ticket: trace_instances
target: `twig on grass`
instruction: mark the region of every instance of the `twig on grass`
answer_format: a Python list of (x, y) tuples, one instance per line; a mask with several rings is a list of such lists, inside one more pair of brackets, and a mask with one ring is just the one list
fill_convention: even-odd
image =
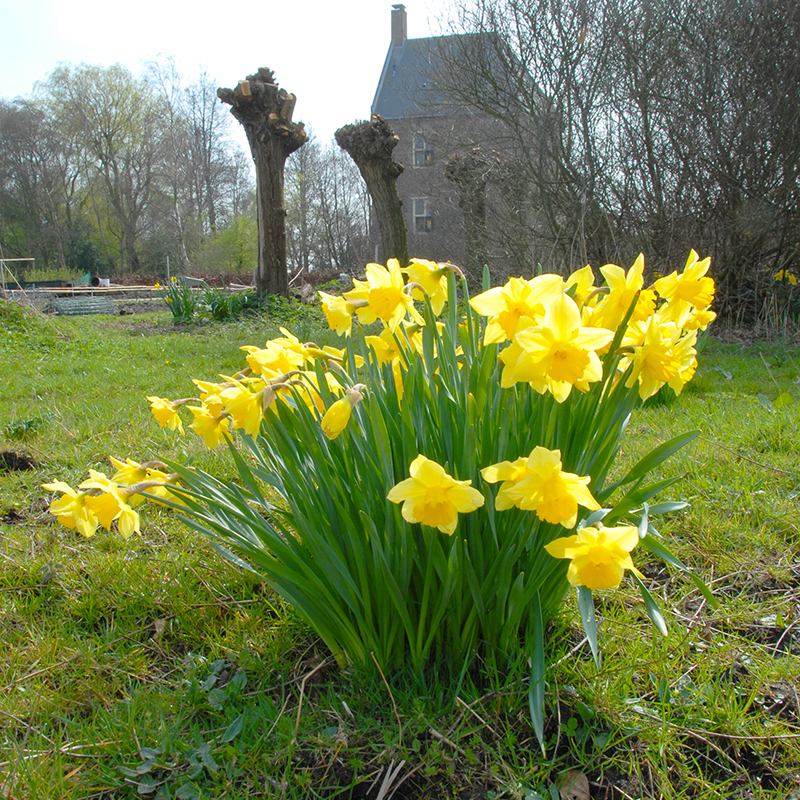
[(330, 660), (326, 658), (303, 677), (301, 684), (300, 694), (293, 737), (293, 744), (296, 744), (304, 698), (307, 681), (321, 669), (327, 665)]
[(716, 441), (700, 436), (700, 440), (704, 441), (709, 444), (732, 453), (742, 460), (778, 474), (791, 477), (795, 475), (795, 473), (779, 469), (773, 466), (759, 462), (741, 454), (738, 450), (724, 445)]
[(403, 730), (401, 721), (393, 694), (382, 669), (375, 656), (374, 652), (371, 652), (370, 654), (375, 664), (388, 691), (398, 725), (399, 733), (399, 742), (401, 746), (403, 742)]
[(463, 757), (467, 756), (466, 755), (463, 749), (444, 735), (432, 727), (429, 727), (429, 731), (434, 738), (454, 749), (457, 753)]

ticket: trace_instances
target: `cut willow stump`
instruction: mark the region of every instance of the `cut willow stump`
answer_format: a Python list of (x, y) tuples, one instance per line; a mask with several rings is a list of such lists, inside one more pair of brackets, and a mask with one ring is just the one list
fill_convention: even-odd
[(459, 205), (464, 215), (466, 262), (465, 266), (470, 289), (477, 291), (481, 289), (483, 269), (488, 260), (486, 244), (487, 237), (486, 218), (486, 188), (490, 177), (497, 166), (497, 158), (494, 150), (488, 159), (477, 146), (468, 153), (452, 155), (444, 171), (445, 177), (456, 185), (459, 196)]
[(402, 203), (395, 183), (405, 167), (393, 159), (392, 152), (400, 139), (381, 115), (372, 115), (370, 122), (364, 121), (342, 127), (335, 132), (336, 143), (351, 156), (364, 179), (374, 207), (380, 230), (383, 259), (397, 258), (402, 266), (408, 265), (407, 231), (402, 209)]
[(294, 124), (292, 117), (296, 100), (295, 95), (278, 88), (272, 71), (263, 67), (239, 83), (235, 89), (217, 88), (217, 96), (225, 103), (231, 106), (231, 113), (244, 127), (256, 168), (259, 248), (255, 284), (258, 294), (280, 294), (288, 297), (288, 283), (284, 194), (284, 169), (286, 158), (305, 143), (308, 138), (302, 122)]

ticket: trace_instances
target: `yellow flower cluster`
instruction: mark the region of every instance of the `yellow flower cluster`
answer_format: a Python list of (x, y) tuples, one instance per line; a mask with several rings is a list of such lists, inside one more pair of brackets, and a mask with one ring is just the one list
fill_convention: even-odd
[[(193, 380), (200, 397), (173, 400), (152, 396), (147, 398), (154, 417), (161, 426), (173, 431), (184, 432), (178, 409), (186, 407), (193, 417), (189, 427), (211, 450), (230, 436), (232, 430), (238, 429), (253, 437), (259, 433), (264, 415), (268, 409), (278, 413), (276, 399), (288, 406), (298, 397), (309, 407), (323, 415), (325, 408), (316, 373), (313, 368), (315, 362), (342, 363), (344, 351), (330, 347), (319, 348), (314, 343), (302, 343), (286, 329), (281, 328), (282, 337), (267, 341), (263, 347), (245, 346), (241, 348), (246, 354), (247, 367), (233, 376), (223, 376), (221, 383)], [(351, 408), (361, 397), (360, 393), (344, 389), (333, 373), (325, 371), (327, 388), (336, 395), (346, 391)], [(336, 435), (345, 427), (346, 419), (341, 427), (328, 425), (323, 426), (328, 436), (338, 427)]]
[[(505, 510), (515, 506), (524, 510), (534, 511), (544, 521), (570, 528), (575, 525), (579, 505), (595, 511), (600, 507), (587, 488), (590, 478), (561, 471), (561, 451), (553, 451), (537, 446), (527, 459), (521, 458), (514, 462), (503, 462), (484, 468), (480, 473), (487, 483), (503, 482), (495, 502), (496, 510)], [(418, 522), (451, 534), (455, 531), (458, 513), (469, 513), (484, 505), (484, 496), (477, 490), (470, 487), (471, 481), (457, 481), (445, 472), (443, 467), (420, 454), (410, 465), (410, 478), (400, 482), (388, 493), (388, 500), (396, 503), (403, 502), (402, 516), (409, 522)]]
[[(575, 526), (579, 506), (594, 510), (601, 508), (587, 488), (590, 479), (562, 471), (559, 452), (537, 446), (527, 459), (521, 458), (514, 462), (502, 462), (483, 469), (480, 473), (487, 483), (503, 482), (494, 504), (499, 511), (515, 507), (535, 512), (540, 519), (569, 528)], [(467, 481), (454, 479), (437, 463), (420, 454), (412, 462), (409, 469), (410, 476), (393, 487), (386, 498), (390, 501), (403, 504), (401, 512), (405, 521), (437, 528), (445, 534), (453, 534), (457, 527), (459, 513), (471, 513), (484, 505), (485, 497)], [(606, 528), (598, 523), (597, 527), (581, 527), (576, 535), (553, 540), (544, 547), (553, 558), (571, 560), (567, 576), (571, 585), (599, 589), (615, 588), (620, 583), (627, 569), (639, 575), (629, 555), (639, 539), (637, 528), (630, 526)]]
[(706, 275), (710, 262), (692, 251), (681, 275), (677, 271), (656, 281), (651, 288), (644, 288), (644, 258), (640, 255), (628, 272), (611, 263), (600, 268), (606, 284), (597, 288), (592, 270), (588, 265), (565, 279), (545, 274), (527, 281), (514, 277), (504, 286), (488, 290), (469, 301), (475, 310), (488, 318), (483, 344), (511, 341), (498, 357), (503, 364), (502, 385), (506, 388), (525, 381), (540, 393), (550, 392), (560, 404), (565, 401), (573, 389), (584, 392), (603, 377), (601, 360), (614, 338), (621, 323), (630, 314), (621, 347), (627, 355), (618, 364), (619, 375), (629, 372), (625, 385), (631, 387), (637, 383), (641, 399), (647, 399), (668, 383), (678, 394), (694, 372), (698, 329), (703, 331), (716, 316), (709, 308), (714, 296), (714, 280)]
[[(643, 400), (668, 383), (677, 393), (694, 372), (696, 335), (716, 316), (708, 309), (713, 295), (713, 281), (705, 276), (710, 261), (692, 252), (683, 273), (660, 278), (652, 288), (643, 288), (644, 257), (640, 256), (628, 272), (613, 264), (599, 268), (607, 286), (597, 287), (589, 265), (564, 278), (546, 273), (531, 280), (513, 278), (504, 286), (491, 289), (470, 300), (475, 312), (488, 317), (483, 344), (509, 342), (498, 357), (503, 365), (501, 386), (507, 388), (524, 381), (541, 393), (548, 392), (563, 403), (574, 389), (584, 392), (603, 377), (601, 359), (630, 308), (634, 306), (622, 345), (627, 355), (619, 364), (620, 375), (628, 371), (627, 386), (637, 384)], [(189, 426), (212, 449), (237, 428), (256, 436), (265, 412), (279, 396), (287, 403), (291, 387), (325, 419), (324, 434), (333, 438), (343, 431), (349, 416), (345, 402), (325, 410), (312, 364), (319, 359), (326, 365), (342, 361), (343, 351), (303, 343), (283, 328), (283, 337), (268, 341), (263, 348), (246, 346), (248, 368), (220, 383), (194, 382), (201, 390), (199, 399), (171, 401), (150, 396), (152, 413), (163, 427), (184, 432), (177, 409), (195, 400), (201, 405), (187, 405), (193, 419)], [(447, 300), (447, 275), (458, 267), (417, 259), (403, 269), (394, 258), (386, 266), (367, 264), (365, 281), (353, 279), (354, 288), (337, 297), (320, 291), (323, 311), (331, 328), (341, 335), (349, 336), (354, 315), (363, 324), (383, 322), (382, 334), (364, 337), (376, 362), (391, 365), (398, 394), (402, 398), (404, 367), (415, 354), (421, 354), (423, 319), (413, 302), (427, 296), (435, 314), (440, 314)], [(336, 395), (344, 392), (339, 377), (326, 370), (327, 387)], [(342, 425), (329, 425), (332, 418), (345, 421)]]
[(49, 505), (49, 510), (67, 529), (76, 529), (85, 537), (92, 537), (100, 525), (108, 531), (116, 520), (119, 533), (127, 539), (134, 533), (140, 533), (140, 518), (134, 507), (146, 499), (143, 493), (147, 493), (150, 499), (161, 498), (180, 503), (179, 499), (168, 490), (170, 485), (177, 485), (175, 476), (162, 471), (163, 464), (159, 462), (138, 463), (127, 458), (125, 463), (111, 456), (109, 459), (116, 470), (110, 479), (103, 473), (89, 469), (89, 479), (79, 484), (79, 492), (60, 480), (43, 485), (43, 489), (62, 494)]
[[(487, 318), (480, 346), (499, 345), (500, 389), (526, 383), (540, 394), (549, 393), (561, 405), (575, 392), (586, 392), (599, 381), (616, 381), (646, 399), (668, 384), (678, 393), (695, 372), (697, 335), (713, 320), (714, 281), (708, 276), (709, 262), (692, 251), (684, 268), (645, 286), (643, 255), (626, 271), (613, 263), (600, 267), (601, 286), (588, 265), (565, 278), (547, 273), (531, 279), (514, 278), (469, 300), (473, 311)], [(348, 361), (345, 351), (301, 341), (283, 328), (280, 336), (260, 346), (244, 346), (247, 367), (216, 382), (194, 380), (198, 396), (176, 400), (148, 396), (152, 413), (162, 427), (184, 434), (180, 412), (185, 406), (192, 418), (188, 426), (210, 449), (229, 439), (235, 429), (256, 438), (268, 413), (278, 418), (305, 404), (317, 422), (316, 436), (322, 445), (341, 436), (370, 387), (352, 382), (342, 366)], [(365, 280), (353, 280), (353, 289), (337, 296), (319, 292), (328, 325), (340, 335), (351, 336), (354, 315), (362, 325), (381, 321), (383, 332), (363, 338), (364, 353), (375, 365), (391, 367), (390, 383), (401, 402), (410, 364), (423, 354), (424, 317), (414, 303), (427, 299), (435, 316), (440, 314), (448, 300), (448, 278), (458, 267), (416, 259), (404, 268), (391, 258), (386, 266), (367, 264)], [(497, 511), (516, 509), (533, 512), (543, 522), (574, 530), (581, 510), (596, 511), (601, 507), (588, 488), (592, 478), (564, 471), (561, 451), (537, 446), (527, 455), (481, 468), (484, 484), (500, 484), (493, 503)], [(59, 481), (44, 487), (63, 494), (49, 507), (62, 523), (90, 537), (99, 525), (109, 529), (115, 520), (124, 537), (140, 529), (135, 507), (143, 492), (173, 500), (168, 487), (175, 479), (155, 466), (111, 460), (118, 472), (110, 478), (93, 471), (77, 492)], [(468, 481), (447, 474), (445, 467), (420, 454), (410, 463), (409, 476), (390, 489), (387, 500), (402, 505), (402, 519), (454, 534), (460, 514), (470, 513), (485, 505), (485, 496)], [(545, 547), (552, 557), (570, 559), (568, 578), (571, 584), (604, 589), (618, 584), (626, 570), (634, 570), (629, 554), (638, 539), (637, 528), (580, 527), (576, 535), (552, 541)], [(604, 363), (613, 364), (614, 374), (604, 375)], [(349, 363), (362, 367), (364, 362), (351, 354)], [(465, 354), (457, 348), (454, 353), (461, 367)]]
[[(173, 431), (185, 432), (178, 410), (185, 406), (194, 418), (188, 426), (210, 448), (217, 447), (235, 428), (256, 437), (267, 409), (277, 410), (276, 400), (281, 399), (285, 408), (298, 396), (319, 414), (322, 431), (330, 439), (336, 438), (345, 429), (354, 405), (362, 399), (364, 393), (355, 387), (343, 388), (340, 373), (324, 372), (331, 393), (344, 396), (325, 409), (314, 365), (317, 361), (328, 367), (344, 360), (344, 351), (329, 347), (318, 348), (314, 343), (302, 343), (286, 329), (280, 328), (283, 336), (266, 342), (265, 347), (243, 346), (248, 366), (235, 376), (225, 376), (219, 384), (195, 380), (200, 397), (173, 400), (152, 396), (148, 397), (152, 413), (161, 426)], [(447, 275), (452, 271), (461, 272), (454, 265), (415, 260), (401, 270), (397, 259), (390, 259), (387, 266), (367, 264), (365, 281), (353, 280), (354, 288), (341, 297), (319, 292), (328, 325), (339, 334), (349, 336), (354, 313), (362, 325), (382, 321), (384, 329), (381, 335), (364, 337), (377, 364), (391, 364), (398, 395), (402, 397), (402, 367), (413, 354), (421, 354), (423, 318), (413, 303), (427, 294), (436, 314), (441, 313), (447, 298)], [(410, 282), (404, 283), (403, 273), (409, 276)]]

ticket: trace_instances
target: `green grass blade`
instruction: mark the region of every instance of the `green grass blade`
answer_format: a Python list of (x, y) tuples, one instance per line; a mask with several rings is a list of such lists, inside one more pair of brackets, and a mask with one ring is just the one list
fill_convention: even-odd
[(528, 699), (532, 725), (543, 756), (545, 755), (544, 726), (545, 683), (546, 667), (544, 648), (544, 625), (540, 600), (538, 594), (532, 601), (533, 646), (532, 669)]

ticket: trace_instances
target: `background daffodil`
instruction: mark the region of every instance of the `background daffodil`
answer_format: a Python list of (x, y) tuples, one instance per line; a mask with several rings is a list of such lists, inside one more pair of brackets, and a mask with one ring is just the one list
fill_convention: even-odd
[(177, 429), (182, 434), (184, 433), (182, 422), (173, 403), (166, 399), (155, 396), (148, 396), (147, 399), (150, 404), (151, 411), (159, 425), (173, 431)]
[(86, 538), (93, 536), (99, 524), (97, 517), (94, 513), (86, 504), (87, 495), (83, 492), (77, 492), (64, 482), (56, 481), (52, 483), (42, 484), (42, 488), (48, 491), (56, 491), (61, 492), (62, 496), (50, 504), (49, 511), (56, 516), (59, 522), (69, 529), (76, 529)]

